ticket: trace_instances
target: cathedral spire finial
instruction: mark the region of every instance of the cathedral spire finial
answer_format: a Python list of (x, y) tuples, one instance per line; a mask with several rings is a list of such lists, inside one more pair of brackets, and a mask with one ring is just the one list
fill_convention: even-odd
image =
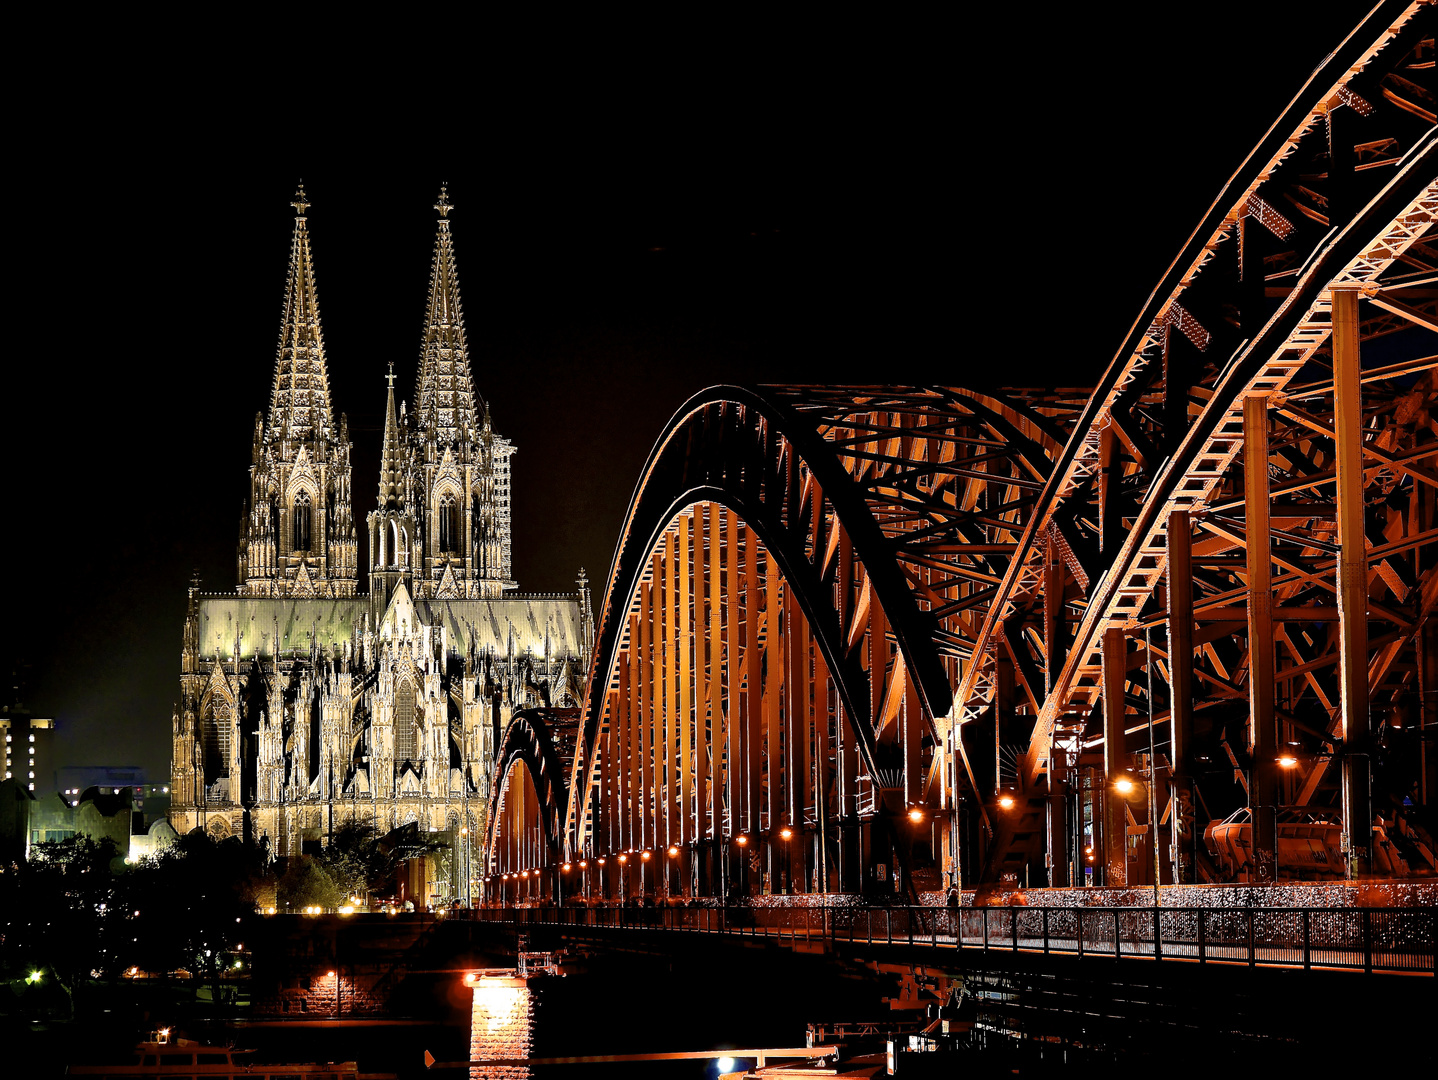
[(392, 390), (394, 385), (394, 365), (392, 361), (388, 365), (389, 368), (387, 378), (388, 387)]
[(447, 194), (447, 183), (442, 183), (440, 193), (437, 202), (434, 207), (439, 213), (442, 219), (447, 219), (448, 212), (453, 208), (453, 204), (449, 200)]
[(291, 204), (296, 211), (298, 216), (305, 217), (306, 210), (311, 204), (308, 200), (305, 192), (302, 179), (299, 182), (296, 194)]

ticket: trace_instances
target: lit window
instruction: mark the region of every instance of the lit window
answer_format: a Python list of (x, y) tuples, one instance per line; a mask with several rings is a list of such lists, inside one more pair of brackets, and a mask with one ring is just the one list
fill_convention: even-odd
[(311, 501), (308, 492), (301, 491), (295, 501), (293, 516), (293, 541), (292, 548), (297, 551), (308, 551), (311, 547), (312, 513)]
[(12, 778), (12, 774), (11, 772), (7, 770), (5, 775), (7, 780), (8, 779)]
[(31, 770), (28, 775), (29, 778), (32, 779), (34, 778), (34, 774)]
[(33, 782), (28, 783), (28, 790), (33, 791), (35, 786)]
[(29, 740), (32, 744), (35, 740), (35, 737), (33, 733), (29, 735)]

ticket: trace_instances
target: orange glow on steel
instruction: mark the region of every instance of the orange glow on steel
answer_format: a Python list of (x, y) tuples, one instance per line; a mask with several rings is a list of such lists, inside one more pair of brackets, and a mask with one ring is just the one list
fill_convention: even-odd
[(748, 839), (746, 835), (740, 834), (736, 839), (736, 843), (740, 846), (746, 846), (748, 842)]
[(1114, 785), (1115, 789), (1121, 794), (1128, 794), (1134, 789), (1134, 785), (1133, 781), (1125, 777), (1121, 777), (1115, 781)]
[(1284, 755), (1278, 758), (1278, 764), (1284, 768), (1294, 768), (1298, 763), (1297, 759), (1291, 755)]
[(793, 832), (790, 827), (785, 826), (780, 831), (780, 837), (786, 841), (792, 838)]
[(916, 807), (908, 812), (909, 821), (916, 823), (922, 822), (924, 818), (924, 814), (922, 810)]
[(676, 845), (671, 845), (668, 850), (668, 854), (671, 858), (676, 857), (679, 853), (679, 849)]
[(1014, 805), (1014, 800), (1012, 796), (1004, 793), (998, 800), (999, 806), (1005, 809), (1011, 809)]

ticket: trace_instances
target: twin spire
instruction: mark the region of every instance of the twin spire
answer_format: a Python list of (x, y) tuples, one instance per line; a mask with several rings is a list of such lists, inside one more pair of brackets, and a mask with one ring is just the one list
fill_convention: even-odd
[[(307, 441), (320, 437), (332, 440), (334, 425), (306, 212), (310, 205), (302, 181), (291, 204), (296, 211), (268, 427), (273, 435)], [(415, 419), (421, 434), (434, 439), (440, 447), (455, 445), (477, 432), (475, 397), (464, 330), (454, 246), (448, 216), (453, 207), (444, 184), (434, 207), (439, 214), (438, 231), (432, 263), (422, 349), (415, 394)], [(381, 500), (400, 497), (399, 429), (395, 409), (391, 368), (381, 475)]]
[(447, 196), (447, 186), (442, 186), (435, 208), (440, 215), (431, 272), (422, 350), (415, 395), (415, 418), (421, 435), (432, 439), (441, 447), (457, 445), (476, 431), (475, 399), (465, 336), (455, 255), (448, 214), (453, 207)]
[(305, 213), (309, 204), (301, 181), (292, 205), (296, 209), (269, 420), (270, 430), (279, 436), (309, 441), (319, 437), (332, 438), (333, 421), (314, 270)]

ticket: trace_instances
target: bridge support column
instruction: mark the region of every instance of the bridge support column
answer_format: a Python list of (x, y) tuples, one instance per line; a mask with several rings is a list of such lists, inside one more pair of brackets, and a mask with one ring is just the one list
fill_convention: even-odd
[(1102, 642), (1102, 663), (1104, 726), (1104, 784), (1101, 797), (1104, 886), (1119, 887), (1127, 885), (1127, 815), (1124, 794), (1115, 789), (1115, 783), (1127, 769), (1124, 725), (1126, 706), (1124, 691), (1126, 676), (1126, 637), (1121, 627), (1110, 627), (1104, 631)]
[(1167, 604), (1170, 698), (1171, 820), (1173, 874), (1175, 884), (1196, 884), (1196, 844), (1199, 831), (1193, 818), (1194, 803), (1190, 760), (1193, 736), (1193, 601), (1190, 517), (1187, 510), (1174, 510), (1170, 515), (1167, 527)]
[(1338, 596), (1340, 631), (1340, 710), (1344, 757), (1342, 779), (1344, 824), (1349, 878), (1369, 873), (1372, 818), (1369, 756), (1367, 599), (1368, 581), (1364, 528), (1361, 389), (1358, 309), (1359, 295), (1355, 287), (1335, 287), (1331, 290), (1338, 504)]
[(1068, 887), (1069, 883), (1068, 829), (1069, 773), (1067, 751), (1054, 746), (1050, 750), (1048, 773), (1049, 794), (1047, 801), (1047, 848), (1048, 884), (1050, 888)]
[(1252, 779), (1250, 795), (1255, 881), (1268, 884), (1276, 878), (1278, 777), (1275, 719), (1275, 653), (1271, 575), (1271, 543), (1269, 502), (1267, 397), (1252, 395), (1244, 399), (1246, 546), (1248, 589), (1249, 709), (1249, 745), (1252, 757)]

